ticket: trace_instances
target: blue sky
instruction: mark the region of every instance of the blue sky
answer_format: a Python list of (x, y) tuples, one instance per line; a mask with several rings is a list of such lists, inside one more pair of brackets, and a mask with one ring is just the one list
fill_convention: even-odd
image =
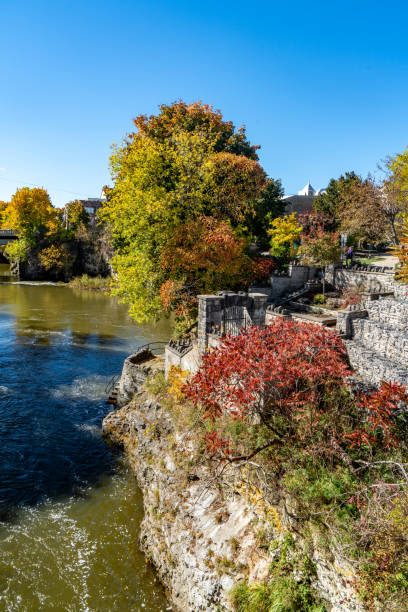
[(224, 0), (220, 2), (112, 0), (0, 0), (0, 199), (8, 199), (16, 188), (27, 184), (45, 186), (57, 207), (76, 197), (98, 197), (102, 186), (109, 182), (108, 159), (111, 145), (132, 129), (132, 118), (141, 113), (155, 113), (159, 104), (181, 99), (188, 101), (201, 99), (219, 109), (238, 126), (245, 123), (250, 142), (261, 145), (260, 160), (270, 176), (282, 179), (286, 194), (296, 192), (310, 179), (314, 188), (324, 187), (330, 178), (351, 169), (363, 174), (375, 171), (378, 161), (408, 146), (408, 37), (406, 33), (408, 4), (398, 1), (391, 4), (377, 1), (245, 2)]

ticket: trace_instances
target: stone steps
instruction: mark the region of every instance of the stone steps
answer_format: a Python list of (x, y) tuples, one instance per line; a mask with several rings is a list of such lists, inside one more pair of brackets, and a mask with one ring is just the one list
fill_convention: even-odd
[(107, 405), (108, 404), (116, 405), (119, 391), (119, 383), (117, 383), (114, 387), (106, 401)]
[(343, 340), (347, 349), (351, 365), (364, 380), (372, 384), (379, 385), (382, 381), (393, 382), (408, 386), (408, 370), (401, 365), (379, 355), (373, 349), (366, 346), (357, 340)]

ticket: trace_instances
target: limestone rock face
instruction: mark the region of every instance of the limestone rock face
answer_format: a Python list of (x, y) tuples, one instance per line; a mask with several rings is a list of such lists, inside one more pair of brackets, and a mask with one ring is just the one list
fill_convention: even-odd
[[(185, 612), (232, 610), (229, 593), (234, 584), (245, 578), (251, 583), (267, 578), (271, 564), (278, 553), (259, 546), (257, 535), (265, 526), (277, 541), (282, 538), (282, 523), (290, 531), (290, 521), (278, 504), (275, 510), (276, 521), (268, 519), (243, 495), (239, 495), (234, 487), (227, 491), (219, 490), (205, 467), (194, 460), (198, 441), (191, 438), (187, 431), (182, 433), (176, 430), (174, 419), (165, 408), (139, 387), (131, 403), (107, 415), (103, 423), (103, 432), (113, 442), (124, 447), (143, 494), (145, 515), (141, 527), (140, 539), (142, 548), (155, 566), (161, 579), (167, 588), (174, 609)], [(328, 603), (327, 609), (333, 612), (359, 612), (365, 609), (357, 603), (352, 584), (353, 573), (333, 552), (324, 554), (319, 551), (317, 535), (313, 559), (316, 565), (315, 589)], [(293, 529), (293, 537), (302, 549), (302, 538)]]

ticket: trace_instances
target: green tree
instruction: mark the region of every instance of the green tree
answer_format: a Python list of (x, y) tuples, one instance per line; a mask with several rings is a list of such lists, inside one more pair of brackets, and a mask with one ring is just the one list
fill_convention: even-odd
[(261, 249), (266, 250), (269, 248), (269, 237), (268, 232), (272, 220), (283, 215), (285, 210), (285, 202), (282, 200), (283, 192), (281, 181), (267, 178), (266, 186), (261, 195), (255, 202), (252, 216), (248, 216), (246, 223), (249, 233), (255, 242), (259, 245)]
[[(302, 235), (302, 243), (299, 249), (299, 254), (302, 258), (302, 263), (323, 268), (329, 264), (336, 263), (340, 260), (341, 251), (340, 242), (340, 237), (338, 233), (325, 232), (322, 227), (308, 235)], [(325, 294), (325, 278), (323, 273), (323, 294)]]
[(323, 212), (326, 217), (332, 219), (333, 229), (338, 229), (340, 225), (340, 217), (344, 209), (347, 205), (350, 199), (350, 187), (361, 181), (361, 179), (354, 171), (350, 171), (341, 176), (337, 179), (332, 178), (329, 183), (327, 189), (316, 197), (313, 203), (313, 210)]
[[(134, 120), (137, 130), (126, 138), (124, 144), (115, 148), (111, 160), (113, 186), (100, 216), (109, 224), (116, 253), (113, 264), (116, 275), (114, 292), (129, 305), (132, 316), (138, 321), (159, 317), (164, 312), (159, 290), (166, 283), (174, 279), (172, 270), (164, 265), (162, 254), (182, 226), (203, 216), (231, 222), (232, 230), (242, 234), (245, 230), (246, 219), (255, 215), (256, 201), (262, 196), (267, 184), (265, 173), (257, 161), (256, 148), (247, 141), (244, 129), (236, 130), (231, 122), (224, 121), (220, 112), (200, 103), (188, 105), (182, 101), (169, 105), (162, 105), (159, 115), (150, 117), (140, 116)], [(205, 274), (204, 265), (193, 273), (197, 275)]]

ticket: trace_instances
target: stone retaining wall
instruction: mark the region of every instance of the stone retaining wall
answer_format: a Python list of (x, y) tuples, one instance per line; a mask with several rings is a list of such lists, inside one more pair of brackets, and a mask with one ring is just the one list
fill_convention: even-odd
[(390, 290), (390, 288), (394, 289), (394, 276), (393, 272), (386, 272), (346, 269), (348, 268), (333, 266), (327, 266), (325, 272), (325, 280), (336, 289), (341, 290), (347, 287), (355, 287), (360, 288), (369, 293), (376, 293)]
[(120, 379), (117, 400), (117, 406), (120, 407), (129, 403), (133, 397), (134, 393), (144, 384), (151, 371), (150, 367), (142, 365), (154, 357), (150, 350), (146, 349), (128, 356), (124, 362)]

